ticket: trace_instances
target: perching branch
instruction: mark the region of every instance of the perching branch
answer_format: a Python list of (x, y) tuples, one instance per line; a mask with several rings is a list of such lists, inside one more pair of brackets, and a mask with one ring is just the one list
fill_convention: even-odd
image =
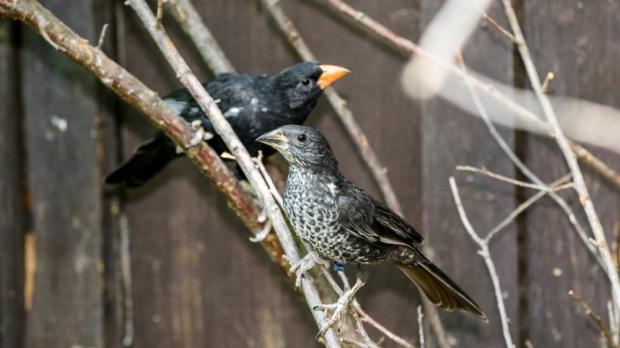
[[(249, 154), (211, 97), (206, 91), (200, 82), (192, 72), (162, 27), (157, 25), (156, 18), (144, 0), (128, 0), (127, 4), (132, 7), (159, 48), (170, 65), (175, 71), (179, 79), (188, 90), (211, 122), (215, 130), (235, 157), (240, 167), (255, 190), (262, 207), (272, 224), (289, 262), (294, 263), (300, 261), (300, 254), (286, 222), (281, 212), (260, 173), (255, 167)], [(311, 281), (303, 278), (302, 283), (303, 293), (307, 303), (319, 328), (323, 328), (326, 322), (324, 313), (312, 309), (321, 304), (318, 290)], [(335, 331), (329, 328), (324, 335), (325, 343), (328, 347), (340, 347)]]
[[(514, 115), (542, 130), (544, 134), (551, 136), (555, 134), (552, 126), (540, 118), (535, 114), (485, 82), (468, 73), (463, 71), (456, 66), (436, 57), (432, 54), (408, 39), (398, 35), (366, 14), (350, 6), (342, 0), (321, 0), (338, 15), (355, 25), (379, 40), (407, 56), (416, 54), (432, 61), (439, 66), (454, 74), (470, 84), (478, 91), (488, 96), (511, 111)], [(620, 188), (620, 174), (615, 171), (597, 158), (590, 152), (575, 142), (568, 140), (568, 144), (580, 160), (615, 185)]]
[[(590, 225), (593, 234), (611, 286), (611, 292), (614, 305), (615, 319), (620, 318), (620, 279), (611, 254), (604, 230), (591, 199), (575, 154), (571, 147), (560, 126), (555, 112), (547, 95), (543, 93), (541, 81), (534, 65), (527, 45), (514, 10), (509, 0), (503, 0), (504, 8), (513, 33), (520, 43), (517, 47), (523, 62), (532, 87), (541, 105), (545, 117), (553, 130), (554, 137), (571, 172), (575, 189), (579, 196), (579, 200), (583, 208)], [(618, 333), (614, 333), (614, 343), (618, 343)]]

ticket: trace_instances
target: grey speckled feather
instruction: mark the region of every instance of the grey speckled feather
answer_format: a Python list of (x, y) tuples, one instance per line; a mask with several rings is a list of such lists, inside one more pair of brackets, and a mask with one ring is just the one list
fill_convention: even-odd
[(338, 168), (338, 164), (327, 141), (321, 133), (310, 127), (287, 125), (261, 136), (257, 140), (273, 147), (281, 153), (290, 165), (284, 196), (284, 208), (295, 231), (306, 244), (322, 258), (347, 264), (373, 264), (383, 262), (392, 262), (399, 266), (404, 272), (433, 303), (447, 310), (460, 309), (471, 312), (486, 320), (486, 316), (469, 296), (443, 272), (422, 254), (419, 248), (424, 238), (406, 221), (390, 209), (370, 196), (362, 189), (343, 177)]

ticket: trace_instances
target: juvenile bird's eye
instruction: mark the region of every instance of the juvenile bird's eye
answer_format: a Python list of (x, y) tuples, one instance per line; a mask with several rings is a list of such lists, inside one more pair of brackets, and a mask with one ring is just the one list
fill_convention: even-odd
[(297, 140), (302, 143), (304, 143), (307, 139), (306, 135), (302, 133), (297, 136)]
[(306, 78), (307, 79), (304, 79), (300, 82), (305, 86), (306, 86), (310, 84), (310, 80)]

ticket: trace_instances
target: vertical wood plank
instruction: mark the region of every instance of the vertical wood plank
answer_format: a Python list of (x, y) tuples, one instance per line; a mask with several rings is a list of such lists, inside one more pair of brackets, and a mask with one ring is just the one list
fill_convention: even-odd
[[(484, 341), (484, 347), (500, 347), (504, 345), (500, 322), (492, 285), (482, 258), (477, 253), (477, 247), (466, 233), (458, 216), (448, 183), (449, 176), (455, 176), (469, 219), (479, 234), (484, 235), (515, 208), (514, 187), (478, 175), (457, 173), (454, 166), (462, 164), (485, 168), (511, 177), (515, 174), (512, 164), (497, 145), (482, 121), (449, 104), (444, 100), (434, 99), (424, 104), (421, 136), (423, 151), (423, 230), (427, 238), (427, 246), (432, 252), (432, 259), (452, 277), (478, 303), (489, 318), (488, 325), (469, 315), (464, 314), (440, 312), (447, 332), (457, 341), (456, 346), (469, 347), (480, 346)], [(479, 28), (466, 45), (463, 53), (465, 61), (471, 69), (508, 84), (513, 84), (511, 44), (491, 29), (483, 26)], [(514, 336), (517, 332), (516, 322), (518, 300), (517, 243), (515, 226), (510, 226), (491, 244), (491, 253), (494, 260), (503, 290), (507, 294), (506, 303), (508, 316), (513, 319), (511, 330)], [(422, 14), (425, 23), (430, 23), (442, 2), (422, 1)], [(487, 12), (502, 23), (501, 9), (496, 3)], [(501, 130), (504, 137), (510, 145), (513, 141), (513, 133), (509, 130)]]
[[(36, 268), (32, 305), (26, 316), (26, 347), (103, 347), (102, 263), (100, 176), (98, 172), (95, 82), (86, 72), (51, 47), (45, 40), (28, 29), (24, 29), (21, 50), (21, 70), (28, 177), (33, 201), (33, 221), (32, 232), (35, 238)], [(92, 42), (96, 42), (98, 34), (94, 30), (93, 1), (70, 1), (51, 0), (41, 2), (77, 32)]]
[(19, 139), (20, 130), (19, 123), (18, 96), (16, 92), (17, 83), (16, 79), (17, 75), (15, 70), (14, 25), (6, 21), (0, 21), (0, 82), (0, 129), (0, 301), (0, 347), (19, 347), (21, 343), (22, 317), (22, 271), (23, 267), (22, 258), (23, 245), (22, 241), (24, 208), (22, 204), (20, 176), (23, 162), (21, 157)]
[[(608, 283), (576, 236), (567, 219), (549, 199), (540, 204), (527, 214), (528, 256), (528, 307), (529, 337), (535, 347), (595, 347), (599, 341), (599, 333), (589, 320), (567, 295), (568, 290), (575, 289), (597, 313), (606, 319), (606, 302), (609, 297)], [(613, 44), (620, 32), (620, 19), (618, 4), (614, 2), (545, 1), (524, 0), (523, 4), (524, 32), (540, 75), (544, 76), (550, 70), (556, 75), (549, 93), (581, 98), (618, 107), (617, 81), (620, 76), (620, 69), (616, 64), (619, 51)], [(547, 181), (563, 176), (568, 170), (553, 140), (532, 136), (527, 139), (526, 155), (531, 168)], [(618, 189), (612, 187), (604, 180), (585, 169), (587, 182), (595, 205), (609, 237), (620, 219)], [(620, 168), (618, 155), (596, 150), (594, 152), (614, 168)], [(569, 202), (576, 211), (581, 212), (580, 206), (575, 195), (569, 194)], [(583, 213), (577, 215), (588, 230)]]

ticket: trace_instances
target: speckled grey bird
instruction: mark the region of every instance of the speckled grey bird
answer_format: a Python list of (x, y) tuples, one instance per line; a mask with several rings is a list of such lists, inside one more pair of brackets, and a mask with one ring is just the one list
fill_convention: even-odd
[(284, 209), (297, 234), (321, 258), (346, 264), (374, 264), (382, 262), (395, 263), (421, 291), (436, 305), (446, 310), (459, 309), (470, 312), (486, 321), (486, 316), (475, 302), (449, 277), (421, 253), (420, 246), (423, 242), (423, 237), (401, 217), (390, 209), (370, 196), (362, 189), (349, 181), (340, 173), (337, 161), (326, 139), (319, 131), (306, 126), (286, 125), (261, 136), (256, 140), (274, 148), (281, 153), (290, 165), (284, 196)]

